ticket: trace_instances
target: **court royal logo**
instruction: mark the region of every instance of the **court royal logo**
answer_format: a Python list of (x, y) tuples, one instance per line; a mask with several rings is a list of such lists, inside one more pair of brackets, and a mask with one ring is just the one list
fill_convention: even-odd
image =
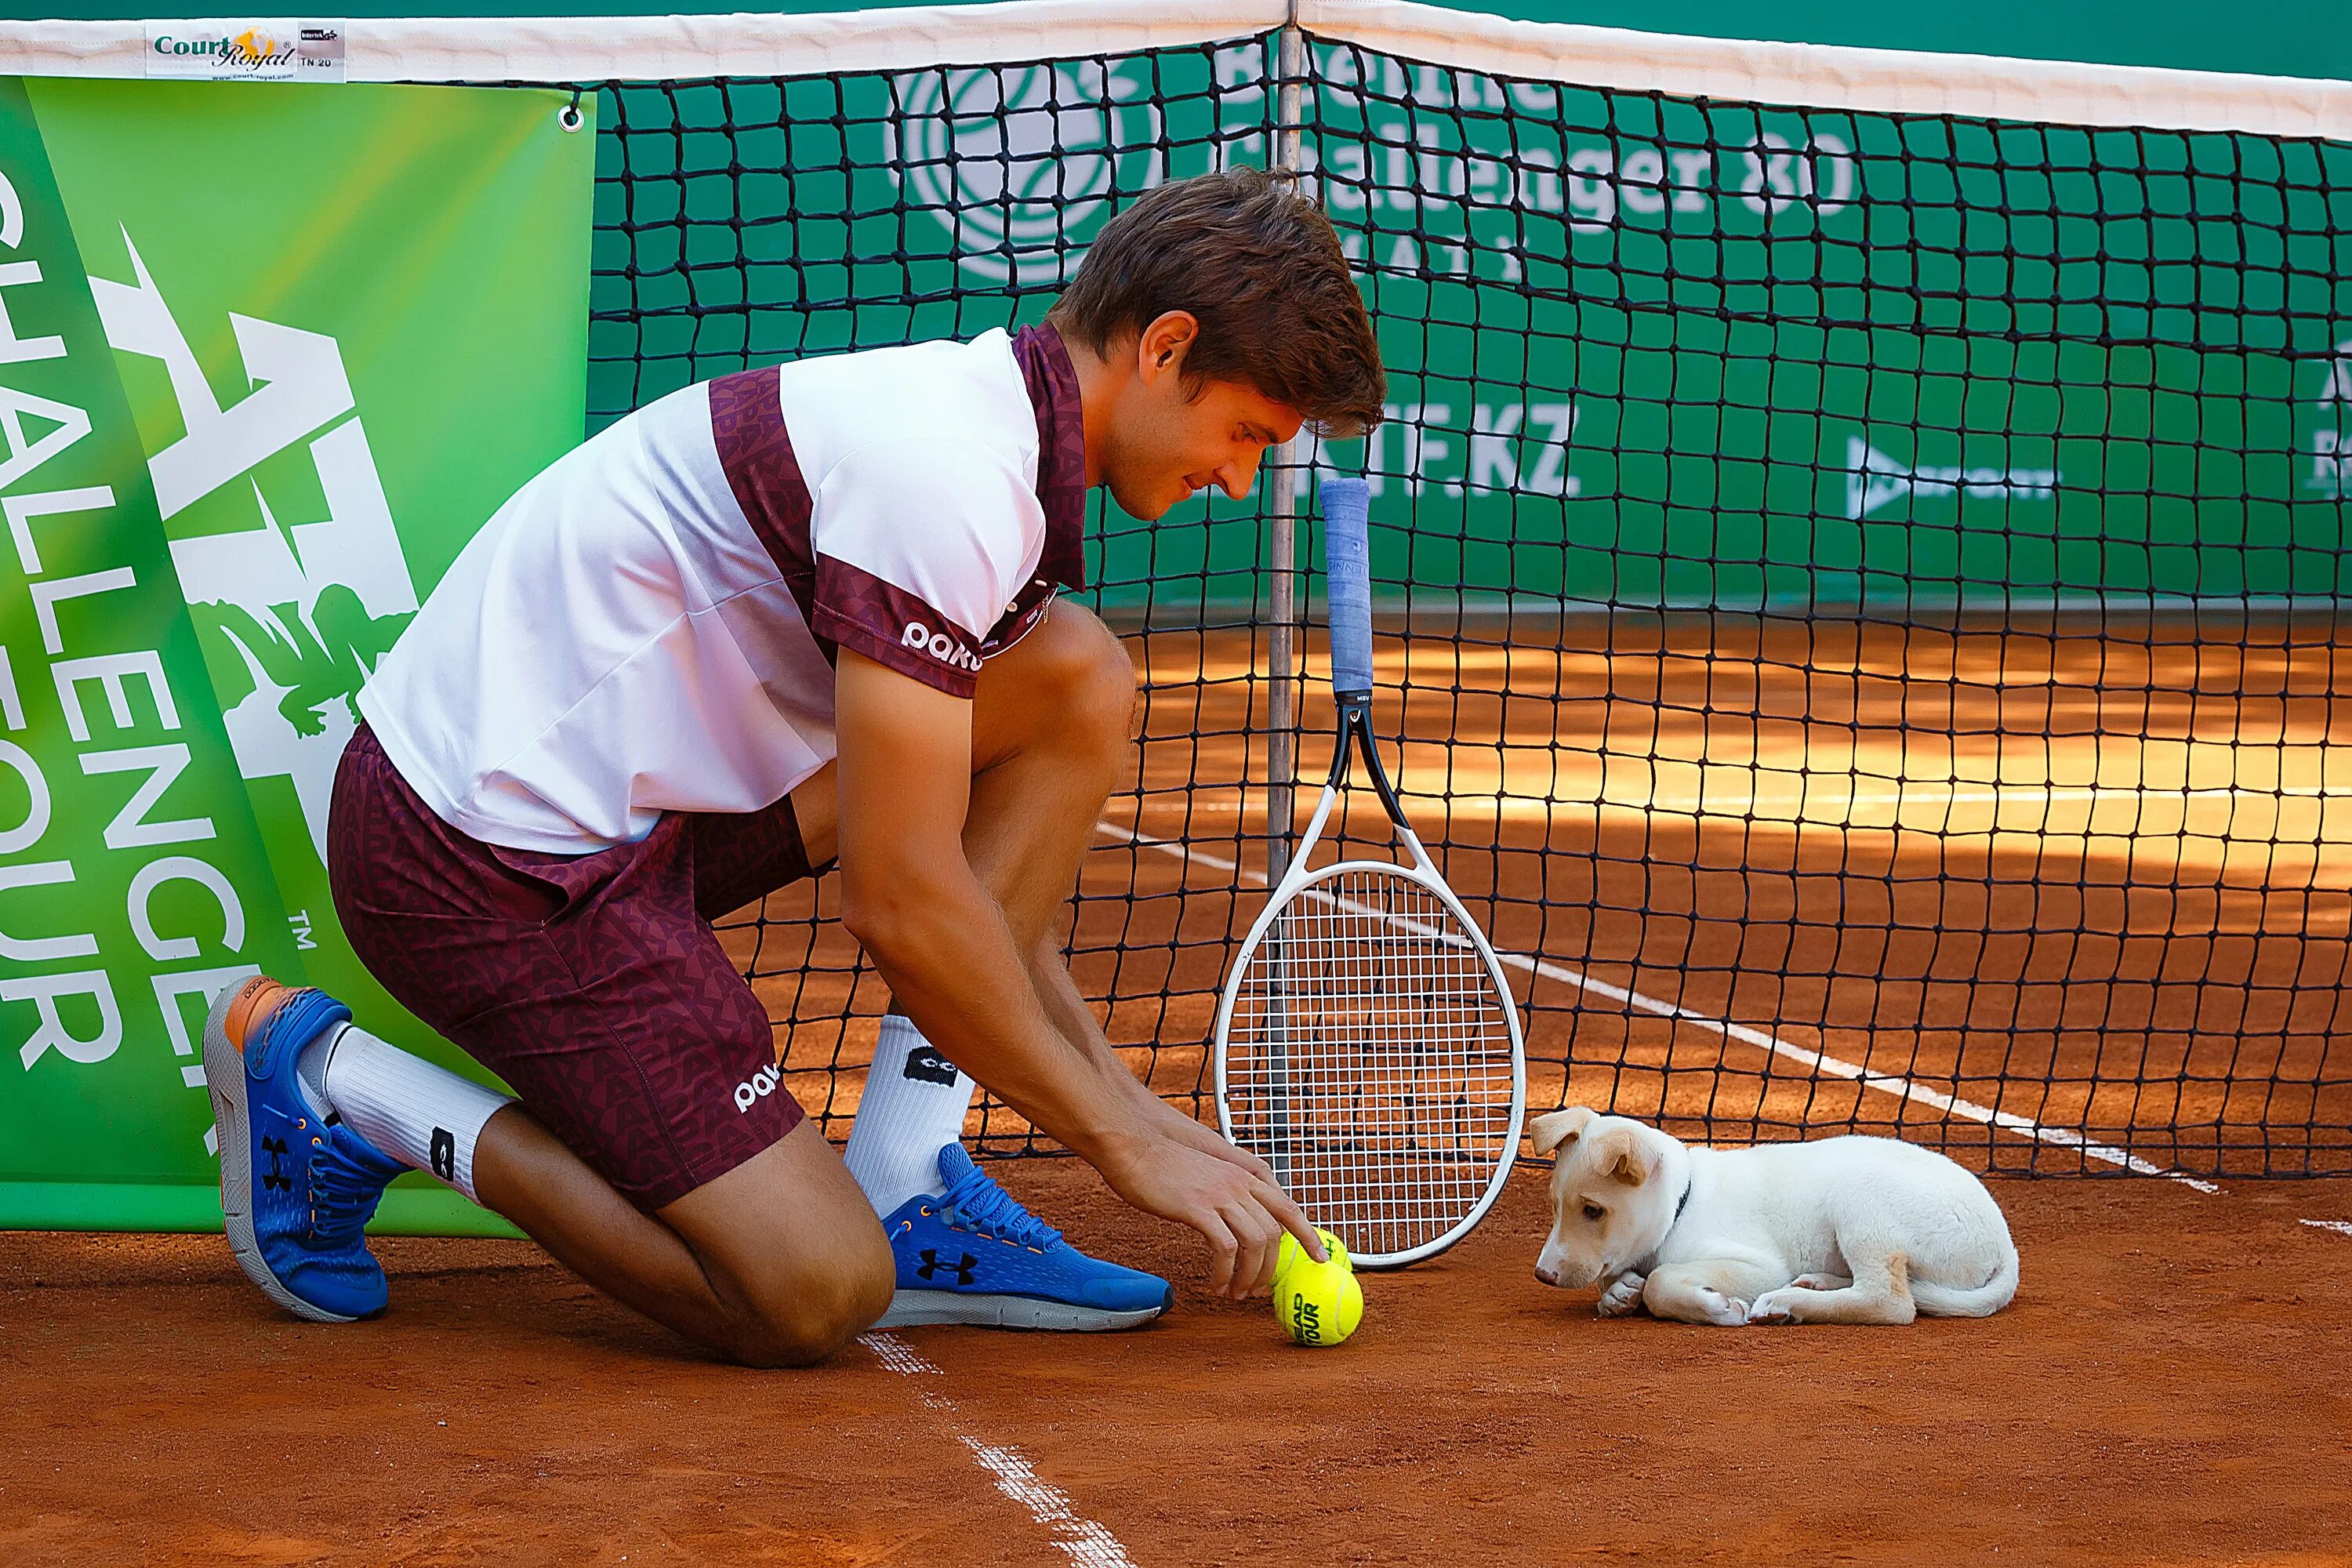
[(147, 73), (150, 78), (190, 79), (341, 80), (343, 72), (344, 28), (341, 22), (244, 19), (209, 22), (151, 22), (147, 28)]
[(944, 631), (935, 632), (920, 622), (910, 621), (904, 629), (901, 638), (902, 646), (923, 652), (950, 666), (976, 675), (982, 668), (981, 659), (959, 641)]
[(1052, 285), (1065, 280), (1117, 194), (1135, 195), (1165, 178), (1149, 62), (1072, 63), (931, 71), (899, 78), (893, 96), (899, 107), (889, 124), (891, 163), (914, 201), (951, 231), (961, 268), (989, 281)]

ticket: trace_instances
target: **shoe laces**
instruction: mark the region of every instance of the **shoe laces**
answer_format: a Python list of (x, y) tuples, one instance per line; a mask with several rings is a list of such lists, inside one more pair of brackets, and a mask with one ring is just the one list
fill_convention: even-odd
[(1039, 1220), (975, 1165), (947, 1188), (940, 1199), (941, 1207), (951, 1214), (954, 1226), (1043, 1252), (1062, 1241), (1061, 1232)]
[(364, 1227), (376, 1210), (389, 1178), (384, 1173), (357, 1159), (347, 1148), (340, 1128), (330, 1128), (313, 1147), (309, 1170), (312, 1237), (321, 1250), (334, 1251), (362, 1243)]

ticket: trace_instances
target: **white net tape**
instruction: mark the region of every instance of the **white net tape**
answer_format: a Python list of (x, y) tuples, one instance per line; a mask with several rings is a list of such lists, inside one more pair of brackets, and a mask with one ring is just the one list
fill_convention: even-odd
[(1466, 928), (1432, 890), (1400, 872), (1361, 867), (1312, 885), (1291, 900), (1244, 964), (1229, 1024), (1226, 1092), (1235, 1142), (1266, 1159), (1304, 1209), (1358, 1254), (1386, 1258), (1440, 1238), (1474, 1210), (1509, 1151), (1515, 1078), (1508, 1007)]

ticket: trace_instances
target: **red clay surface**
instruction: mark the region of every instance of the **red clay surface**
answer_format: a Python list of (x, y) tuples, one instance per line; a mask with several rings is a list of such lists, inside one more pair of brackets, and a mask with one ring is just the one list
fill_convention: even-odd
[(2352, 1182), (2231, 1184), (2213, 1197), (2156, 1180), (1996, 1183), (2025, 1259), (2019, 1302), (1990, 1321), (1925, 1321), (1910, 1329), (1708, 1329), (1591, 1317), (1590, 1294), (1547, 1291), (1529, 1273), (1546, 1216), (1539, 1173), (1524, 1173), (1478, 1234), (1433, 1264), (1368, 1279), (1369, 1317), (1351, 1343), (1322, 1352), (1288, 1347), (1265, 1310), (1204, 1303), (1192, 1245), (1169, 1227), (1129, 1215), (1073, 1161), (1000, 1164), (1006, 1184), (1086, 1243), (1173, 1273), (1180, 1310), (1146, 1331), (1089, 1338), (921, 1329), (898, 1337), (940, 1375), (900, 1375), (861, 1346), (809, 1373), (753, 1373), (717, 1363), (584, 1289), (526, 1243), (385, 1240), (394, 1306), (375, 1324), (320, 1328), (283, 1318), (243, 1280), (220, 1238), (0, 1235), (0, 1559), (11, 1563), (1056, 1564), (1082, 1562), (983, 1468), (971, 1442), (1016, 1454), (1143, 1568), (1210, 1563), (1716, 1563), (2315, 1564), (2352, 1563), (2352, 1237), (2298, 1222), (2352, 1218)]

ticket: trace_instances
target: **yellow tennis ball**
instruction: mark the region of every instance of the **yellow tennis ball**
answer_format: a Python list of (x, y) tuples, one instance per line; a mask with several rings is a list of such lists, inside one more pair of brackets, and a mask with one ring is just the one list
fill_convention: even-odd
[(1297, 1254), (1278, 1268), (1273, 1293), (1277, 1319), (1295, 1343), (1320, 1347), (1339, 1344), (1349, 1337), (1360, 1323), (1363, 1309), (1362, 1290), (1343, 1249), (1325, 1232), (1325, 1246), (1332, 1254), (1329, 1263), (1317, 1264), (1291, 1242)]
[[(1278, 1283), (1287, 1270), (1297, 1263), (1313, 1264), (1294, 1235), (1285, 1232), (1279, 1243), (1274, 1279)], [(1352, 1270), (1352, 1261), (1343, 1243), (1329, 1230), (1318, 1227), (1317, 1233), (1331, 1260)]]

